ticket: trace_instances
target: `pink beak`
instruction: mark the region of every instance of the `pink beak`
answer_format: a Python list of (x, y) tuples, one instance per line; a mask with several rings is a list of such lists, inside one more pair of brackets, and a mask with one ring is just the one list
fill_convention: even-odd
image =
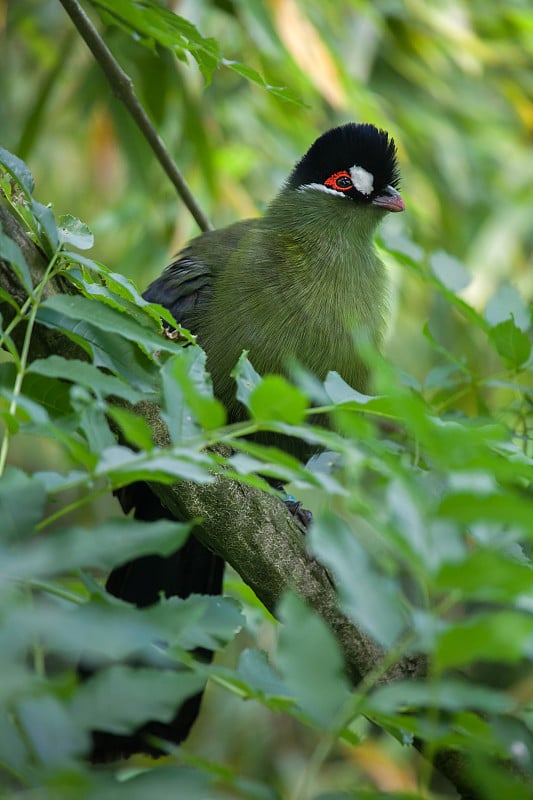
[(405, 210), (405, 203), (399, 192), (391, 186), (389, 185), (382, 194), (378, 196), (371, 201), (371, 204), (378, 206), (392, 212), (400, 212)]

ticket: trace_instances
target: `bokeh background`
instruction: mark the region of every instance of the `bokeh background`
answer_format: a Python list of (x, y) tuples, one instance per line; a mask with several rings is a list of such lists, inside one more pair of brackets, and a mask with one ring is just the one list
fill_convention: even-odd
[[(528, 304), (533, 294), (533, 10), (530, 0), (374, 0), (211, 0), (185, 0), (167, 5), (218, 41), (226, 59), (239, 61), (259, 71), (270, 86), (286, 86), (299, 102), (289, 102), (221, 65), (208, 86), (192, 57), (186, 63), (155, 46), (150, 49), (99, 17), (89, 3), (84, 4), (122, 65), (133, 78), (136, 90), (206, 213), (217, 227), (261, 212), (297, 159), (321, 131), (348, 120), (369, 121), (387, 129), (397, 140), (407, 212), (389, 219), (383, 238), (431, 254), (442, 250), (462, 262), (472, 277), (463, 294), (476, 308), (483, 309), (497, 290), (512, 284)], [(85, 220), (96, 236), (91, 256), (145, 287), (184, 243), (199, 231), (140, 135), (113, 93), (57, 0), (14, 0), (0, 7), (0, 144), (25, 160), (34, 174), (38, 200)], [(193, 753), (243, 767), (243, 771), (290, 787), (314, 748), (314, 734), (288, 717), (276, 716), (255, 704), (245, 704), (216, 688), (210, 690), (206, 709), (189, 745)], [(394, 265), (393, 317), (387, 354), (401, 369), (423, 382), (436, 355), (421, 332), (427, 320), (440, 340), (460, 355), (485, 358), (464, 322), (454, 318), (424, 283)], [(391, 740), (383, 745), (370, 737), (364, 747), (338, 749), (321, 774), (328, 787), (344, 784), (346, 774), (358, 771), (384, 790), (415, 787), (414, 764), (388, 752), (397, 747)], [(224, 656), (233, 661), (252, 631), (266, 650), (274, 630), (249, 597), (249, 628)], [(109, 502), (85, 513), (104, 517), (112, 506)], [(227, 590), (243, 594), (247, 590), (230, 577)], [(22, 442), (14, 457), (32, 461)]]

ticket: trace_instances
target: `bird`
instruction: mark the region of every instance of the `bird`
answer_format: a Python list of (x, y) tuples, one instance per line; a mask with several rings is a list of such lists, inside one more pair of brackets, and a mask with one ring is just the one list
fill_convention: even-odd
[[(379, 349), (386, 327), (388, 287), (386, 270), (372, 243), (377, 227), (388, 212), (402, 212), (406, 206), (398, 189), (400, 176), (394, 139), (385, 131), (367, 123), (349, 123), (330, 129), (317, 138), (294, 167), (262, 217), (239, 221), (221, 229), (205, 232), (192, 240), (148, 287), (142, 297), (169, 310), (178, 324), (190, 330), (205, 351), (215, 396), (225, 405), (230, 423), (246, 419), (246, 411), (237, 399), (231, 373), (244, 349), (259, 374), (280, 374), (291, 380), (295, 363), (323, 380), (332, 369), (361, 393), (367, 389), (370, 375), (367, 360), (357, 352), (357, 336), (363, 336)], [(106, 588), (113, 595), (143, 608), (157, 602), (160, 595), (186, 597), (193, 593), (221, 595), (224, 562), (191, 536), (184, 547), (169, 557), (144, 556), (115, 568), (108, 578)], [(159, 749), (146, 741), (151, 734), (176, 745), (185, 739), (199, 711), (201, 695), (195, 695), (176, 711), (175, 719), (165, 723), (153, 719), (127, 737), (103, 732), (93, 733), (93, 760), (107, 760), (142, 750), (156, 756)], [(118, 492), (122, 507), (139, 519), (149, 521), (173, 517), (146, 484), (135, 483)], [(310, 456), (308, 445), (298, 439), (264, 432), (261, 440), (276, 445), (305, 461)], [(210, 653), (204, 652), (198, 655), (209, 660)], [(324, 423), (318, 416), (310, 422)]]

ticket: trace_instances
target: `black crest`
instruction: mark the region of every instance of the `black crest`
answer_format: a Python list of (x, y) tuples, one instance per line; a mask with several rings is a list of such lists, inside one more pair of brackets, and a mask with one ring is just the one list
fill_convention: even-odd
[(287, 183), (287, 188), (296, 189), (306, 184), (317, 183), (322, 184), (332, 175), (339, 171), (348, 170), (353, 166), (360, 166), (373, 175), (374, 181), (372, 193), (365, 200), (371, 200), (388, 186), (397, 187), (399, 183), (399, 172), (394, 141), (387, 132), (369, 124), (349, 123), (326, 132), (316, 140), (292, 171)]

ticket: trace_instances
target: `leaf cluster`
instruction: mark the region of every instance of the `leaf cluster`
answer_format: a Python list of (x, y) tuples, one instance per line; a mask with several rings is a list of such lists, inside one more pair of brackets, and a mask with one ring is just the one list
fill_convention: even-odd
[[(528, 67), (533, 51), (529, 14), (519, 6), (457, 2), (450, 16), (433, 4), (305, 3), (257, 3), (195, 2), (198, 27), (152, 0), (91, 3), (107, 27), (106, 36), (134, 75), (149, 111), (205, 186), (218, 218), (247, 214), (279, 185), (288, 161), (309, 143), (309, 132), (355, 116), (404, 131), (400, 146), (410, 207), (418, 206), (416, 240), (392, 230), (381, 241), (382, 255), (403, 278), (401, 324), (415, 332), (389, 344), (393, 362), (367, 351), (374, 380), (372, 395), (361, 395), (332, 373), (323, 384), (302, 370), (295, 386), (278, 376), (259, 376), (244, 354), (234, 370), (236, 395), (249, 411), (248, 422), (231, 426), (213, 393), (202, 350), (184, 329), (176, 341), (162, 335), (161, 318), (172, 324), (168, 313), (143, 301), (134, 283), (80, 252), (93, 246), (92, 232), (74, 216), (59, 217), (33, 197), (34, 179), (23, 161), (1, 149), (0, 201), (44, 255), (45, 269), (38, 275), (19, 239), (0, 229), (0, 416), (5, 430), (0, 447), (0, 662), (0, 767), (7, 797), (34, 790), (42, 797), (231, 797), (329, 800), (385, 797), (367, 759), (378, 728), (402, 745), (414, 742), (438, 765), (440, 752), (460, 753), (471, 796), (484, 799), (529, 798), (532, 740), (531, 310), (516, 289), (499, 281), (509, 261), (527, 267), (530, 108)], [(310, 556), (327, 569), (345, 618), (365, 634), (379, 655), (355, 688), (349, 680), (339, 639), (312, 606), (290, 590), (267, 609), (238, 577), (229, 577), (224, 599), (192, 597), (137, 611), (102, 591), (103, 573), (134, 556), (173, 552), (202, 520), (138, 523), (94, 502), (135, 481), (209, 487), (228, 478), (271, 493), (264, 476), (291, 482), (293, 492), (314, 510), (315, 523), (305, 542)], [(174, 206), (153, 175), (145, 148), (113, 105), (92, 66), (85, 67), (67, 32), (60, 47), (50, 2), (27, 16), (22, 2), (9, 10), (23, 36), (27, 60), (2, 93), (17, 92), (25, 117), (16, 151), (27, 155), (40, 145), (43, 164), (66, 185), (81, 171), (64, 169), (82, 149), (81, 137), (54, 127), (54, 147), (47, 146), (46, 127), (73, 108), (77, 127), (95, 150), (82, 150), (96, 184), (97, 208), (87, 208), (98, 229), (96, 247), (133, 271), (165, 260), (153, 242), (167, 240), (174, 226)], [(83, 761), (95, 725), (126, 734), (148, 717), (171, 718), (178, 701), (196, 693), (206, 680), (230, 710), (233, 747), (201, 759), (188, 744), (160, 764), (139, 760), (126, 769), (93, 770)], [(304, 467), (285, 453), (255, 444), (248, 436), (263, 429), (303, 437), (322, 453)], [(394, 797), (429, 796), (430, 767), (412, 768), (400, 747), (391, 755), (381, 739), (381, 759), (412, 777), (412, 791)], [(285, 765), (294, 740), (301, 741), (306, 760), (297, 781)], [(232, 655), (207, 666), (190, 653), (195, 648), (223, 649)], [(209, 717), (210, 741), (228, 739), (223, 713)], [(105, 157), (118, 142), (130, 161), (125, 174)], [(79, 681), (79, 660), (100, 671), (92, 682)], [(255, 166), (262, 161), (274, 164), (268, 191)], [(414, 680), (403, 667), (412, 658), (428, 665)], [(257, 738), (238, 728), (253, 707)], [(186, 61), (192, 58), (209, 88), (205, 97)], [(60, 336), (56, 353), (36, 346), (50, 334)], [(0, 119), (9, 141), (18, 106)], [(332, 423), (328, 430), (307, 424), (317, 412)], [(150, 425), (152, 408), (160, 409), (164, 433)], [(44, 75), (37, 91), (24, 91), (40, 70)], [(260, 736), (275, 742), (255, 756)], [(530, 270), (521, 269), (520, 286), (528, 290)], [(445, 239), (453, 255), (435, 248)], [(249, 81), (260, 89), (249, 102)], [(473, 283), (464, 261), (478, 272)]]
[[(364, 719), (371, 720), (403, 742), (421, 738), (432, 751), (451, 746), (469, 754), (470, 771), (480, 786), (495, 757), (526, 767), (531, 740), (532, 573), (531, 568), (530, 317), (515, 292), (496, 294), (483, 317), (456, 294), (461, 266), (440, 255), (414, 258), (399, 246), (386, 252), (482, 336), (498, 364), (495, 371), (450, 350), (425, 330), (439, 362), (422, 386), (371, 352), (376, 393), (361, 396), (333, 372), (322, 386), (303, 371), (295, 387), (277, 376), (259, 376), (244, 354), (235, 369), (236, 393), (251, 415), (247, 423), (226, 425), (224, 409), (214, 397), (202, 350), (185, 331), (178, 342), (162, 335), (160, 309), (143, 302), (132, 283), (75, 250), (93, 244), (88, 228), (70, 216), (59, 220), (33, 199), (31, 175), (20, 160), (3, 151), (2, 202), (23, 220), (49, 263), (36, 285), (22, 250), (5, 234), (0, 240), (0, 256), (28, 293), (22, 305), (2, 290), (3, 309), (0, 411), (5, 428), (1, 449), (0, 526), (2, 533), (2, 698), (0, 763), (15, 785), (47, 786), (51, 796), (101, 797), (117, 789), (112, 774), (91, 773), (82, 761), (95, 725), (125, 734), (148, 717), (171, 718), (177, 700), (195, 694), (208, 677), (227, 692), (293, 718), (318, 733), (320, 742), (304, 778), (308, 792), (334, 743), (359, 744)], [(338, 643), (322, 619), (296, 595), (288, 593), (277, 607), (282, 626), (278, 645), (268, 656), (256, 642), (243, 651), (235, 667), (203, 664), (190, 654), (195, 647), (221, 648), (245, 628), (253, 637), (253, 614), (267, 625), (272, 618), (236, 584), (238, 600), (197, 597), (167, 600), (141, 612), (103, 593), (97, 575), (135, 555), (172, 552), (190, 535), (191, 521), (145, 524), (125, 518), (72, 526), (67, 514), (133, 481), (210, 483), (219, 474), (265, 488), (264, 474), (291, 481), (297, 494), (309, 492), (318, 511), (307, 541), (311, 553), (331, 573), (342, 611), (382, 648), (383, 656), (357, 689), (348, 684)], [(186, 753), (177, 753), (171, 766), (132, 777), (118, 791), (137, 792), (187, 789), (187, 797), (217, 796), (276, 797), (276, 786), (247, 780), (213, 763), (191, 764)], [(279, 450), (254, 444), (246, 436), (265, 429), (303, 437), (327, 452), (304, 467)], [(21, 437), (60, 452), (63, 470), (46, 463), (37, 471), (7, 464), (13, 442)], [(55, 354), (31, 361), (31, 341), (42, 327), (60, 332), (80, 348), (80, 360)], [(429, 665), (427, 676), (392, 684), (383, 680), (391, 666), (410, 654), (423, 654)], [(156, 445), (140, 408), (159, 403), (168, 429), (168, 445)], [(76, 293), (43, 296), (46, 284), (60, 275)], [(84, 684), (76, 676), (79, 659), (100, 670), (97, 679)], [(496, 770), (498, 785), (520, 797), (521, 783)], [(318, 412), (332, 419), (330, 431), (307, 424), (307, 417)], [(477, 414), (465, 413), (463, 398), (476, 402)], [(224, 453), (209, 448), (229, 444)]]

